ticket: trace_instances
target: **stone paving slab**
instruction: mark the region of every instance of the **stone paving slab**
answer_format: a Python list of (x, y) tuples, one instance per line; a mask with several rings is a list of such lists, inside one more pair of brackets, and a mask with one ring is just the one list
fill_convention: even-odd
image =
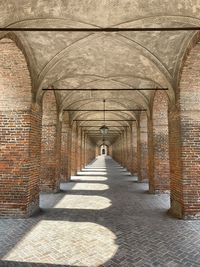
[(8, 266), (33, 267), (48, 267), (77, 266), (94, 267), (98, 266), (107, 267), (111, 266), (122, 267), (195, 267), (200, 266), (200, 221), (185, 221), (172, 218), (166, 214), (169, 207), (169, 195), (149, 195), (147, 184), (137, 183), (137, 178), (132, 176), (108, 157), (100, 157), (77, 176), (73, 177), (72, 182), (61, 185), (61, 192), (57, 194), (41, 194), (41, 213), (34, 217), (24, 220), (0, 219), (0, 267)]

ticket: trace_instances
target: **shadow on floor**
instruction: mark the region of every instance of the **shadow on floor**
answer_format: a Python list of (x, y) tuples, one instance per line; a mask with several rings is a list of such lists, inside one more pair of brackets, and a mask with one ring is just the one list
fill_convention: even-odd
[[(115, 169), (116, 165), (110, 158), (106, 158), (106, 167), (108, 171), (104, 176), (108, 180), (100, 181), (95, 181), (95, 177), (99, 177), (93, 164), (94, 174), (89, 176), (94, 180), (86, 182), (92, 184), (98, 183), (107, 185), (109, 187), (105, 190), (73, 190), (75, 183), (68, 187), (62, 186), (63, 190), (58, 194), (46, 194), (43, 196), (42, 207), (40, 214), (26, 220), (0, 220), (0, 230), (3, 223), (5, 232), (0, 241), (0, 253), (1, 257), (5, 256), (11, 250), (28, 234), (35, 229), (40, 222), (58, 222), (65, 222), (74, 224), (81, 223), (89, 223), (104, 228), (99, 228), (101, 231), (106, 229), (115, 235), (114, 244), (110, 243), (110, 248), (115, 245), (117, 248), (114, 254), (110, 258), (103, 254), (102, 247), (98, 248), (100, 250), (95, 252), (96, 247), (91, 244), (96, 239), (95, 235), (90, 237), (91, 253), (91, 258), (95, 256), (97, 265), (90, 265), (90, 257), (87, 264), (83, 265), (78, 261), (79, 253), (77, 253), (77, 263), (70, 265), (25, 262), (1, 261), (0, 266), (35, 267), (88, 266), (122, 266), (120, 267), (158, 266), (162, 267), (169, 266), (199, 266), (200, 258), (200, 236), (198, 231), (200, 224), (193, 222), (191, 223), (174, 219), (167, 216), (166, 212), (169, 206), (169, 197), (146, 194), (147, 188), (146, 184), (136, 183), (136, 178), (129, 175), (119, 167)], [(93, 209), (87, 209), (87, 203), (85, 203), (85, 207), (81, 209), (74, 209), (71, 195), (74, 198), (82, 196), (88, 197), (88, 207), (93, 204)], [(100, 203), (93, 201), (94, 197), (101, 197), (101, 200), (106, 199), (110, 201), (110, 206), (105, 208), (95, 209)], [(68, 208), (58, 208), (63, 200), (67, 202)], [(109, 236), (103, 238), (109, 242)], [(78, 183), (86, 184), (81, 179)], [(189, 239), (183, 239), (185, 234)], [(71, 252), (66, 248), (66, 254)], [(81, 244), (81, 233), (80, 231), (79, 236)], [(191, 228), (192, 224), (196, 227)], [(106, 260), (102, 261), (103, 256)], [(97, 164), (98, 160), (93, 163)], [(66, 240), (62, 240), (67, 244)], [(185, 255), (183, 262), (183, 255)]]

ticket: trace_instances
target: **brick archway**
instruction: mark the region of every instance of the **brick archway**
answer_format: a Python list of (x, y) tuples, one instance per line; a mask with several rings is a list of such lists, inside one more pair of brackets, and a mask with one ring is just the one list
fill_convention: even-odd
[(1, 165), (0, 172), (1, 180), (0, 207), (0, 215), (5, 216), (25, 217), (30, 215), (38, 209), (39, 205), (39, 183), (40, 155), (41, 133), (41, 108), (36, 104), (32, 103), (32, 88), (30, 75), (25, 58), (22, 52), (11, 39), (5, 38), (0, 41), (0, 113), (0, 128), (1, 150)]

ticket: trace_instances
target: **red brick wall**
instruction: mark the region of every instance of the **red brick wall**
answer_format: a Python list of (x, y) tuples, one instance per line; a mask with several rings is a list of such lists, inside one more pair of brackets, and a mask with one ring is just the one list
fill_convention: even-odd
[(154, 163), (153, 165), (154, 167), (152, 179), (149, 180), (150, 188), (150, 192), (155, 193), (160, 193), (165, 192), (170, 190), (170, 182), (169, 159), (169, 145), (168, 138), (169, 140), (168, 131), (168, 98), (165, 92), (156, 92), (154, 97), (152, 118), (153, 122), (153, 150), (154, 148), (153, 155), (152, 154)]
[(0, 139), (1, 145), (0, 158), (0, 216), (15, 217), (25, 217), (30, 215), (38, 209), (39, 205), (39, 179), (40, 159), (41, 121), (41, 108), (35, 104), (31, 104), (32, 95), (31, 94), (31, 81), (30, 76), (24, 56), (20, 50), (16, 46), (14, 42), (8, 39), (4, 39), (0, 41), (0, 92)]
[(46, 192), (55, 192), (59, 191), (60, 175), (60, 153), (61, 147), (60, 149), (61, 143), (61, 124), (58, 119), (57, 108), (55, 96), (52, 91), (47, 91), (43, 97), (43, 106), (42, 129), (42, 136), (41, 159), (41, 174), (40, 185), (41, 191)]
[(199, 136), (200, 130), (200, 106), (199, 102), (200, 96), (200, 41), (192, 49), (185, 62), (181, 77), (179, 89), (176, 96), (177, 100), (176, 107), (171, 107), (169, 121), (170, 119), (170, 157), (171, 179), (171, 212), (177, 216), (183, 218), (200, 218), (200, 140)]

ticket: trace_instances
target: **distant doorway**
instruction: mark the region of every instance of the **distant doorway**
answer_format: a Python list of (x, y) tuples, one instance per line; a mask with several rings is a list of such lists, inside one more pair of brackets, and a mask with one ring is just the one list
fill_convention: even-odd
[(100, 151), (101, 155), (108, 155), (108, 149), (107, 145), (102, 145)]

